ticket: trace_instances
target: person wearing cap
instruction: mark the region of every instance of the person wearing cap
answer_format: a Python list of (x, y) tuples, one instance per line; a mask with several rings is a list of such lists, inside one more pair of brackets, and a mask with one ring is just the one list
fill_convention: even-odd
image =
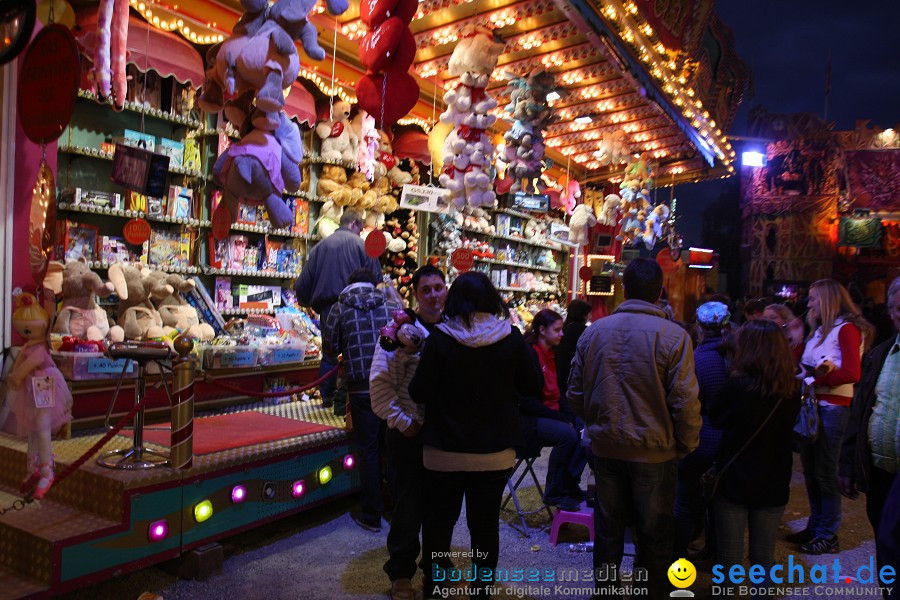
[[(698, 307), (693, 335), (695, 344), (694, 357), (695, 373), (698, 381), (702, 423), (699, 447), (679, 462), (675, 507), (675, 544), (673, 554), (675, 558), (684, 557), (702, 559), (715, 555), (715, 537), (714, 524), (702, 495), (700, 480), (702, 474), (712, 466), (721, 441), (722, 432), (710, 425), (706, 408), (709, 400), (717, 394), (726, 381), (728, 374), (726, 359), (727, 331), (731, 316), (727, 306), (720, 302), (707, 302)], [(705, 533), (705, 548), (695, 553), (689, 553), (689, 545), (701, 532)]]

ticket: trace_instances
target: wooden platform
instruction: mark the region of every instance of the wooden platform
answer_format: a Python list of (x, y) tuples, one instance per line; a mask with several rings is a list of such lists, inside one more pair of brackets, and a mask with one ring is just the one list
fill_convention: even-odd
[[(196, 456), (193, 468), (181, 471), (166, 467), (135, 471), (107, 469), (96, 464), (96, 457), (106, 451), (131, 447), (131, 437), (116, 436), (78, 471), (55, 486), (43, 501), (0, 516), (0, 599), (49, 597), (128, 570), (134, 570), (173, 558), (186, 551), (209, 542), (357, 491), (360, 482), (355, 468), (346, 469), (345, 457), (354, 452), (342, 420), (315, 402), (294, 402), (275, 406), (254, 404), (232, 407), (216, 414), (251, 410), (328, 425), (337, 429)], [(17, 489), (25, 474), (25, 441), (0, 433), (0, 506), (8, 508), (19, 495)], [(101, 438), (101, 431), (53, 442), (58, 474)], [(212, 503), (212, 517), (202, 522), (195, 520), (194, 507), (207, 499)], [(168, 533), (160, 540), (150, 540), (150, 525), (164, 522)], [(234, 502), (231, 495), (236, 485), (244, 487), (244, 501)], [(296, 497), (294, 484), (303, 481), (303, 494)], [(332, 477), (326, 481), (321, 468), (329, 466)]]

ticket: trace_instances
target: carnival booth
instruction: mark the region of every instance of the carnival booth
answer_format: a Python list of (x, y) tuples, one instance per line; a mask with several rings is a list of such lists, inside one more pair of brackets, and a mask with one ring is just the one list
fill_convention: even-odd
[(670, 275), (707, 258), (681, 248), (676, 207), (661, 187), (731, 174), (734, 154), (725, 136), (747, 76), (708, 0), (691, 1), (692, 10), (675, 14), (645, 0), (372, 1), (329, 0), (300, 15), (294, 0), (280, 0), (259, 13), (241, 13), (237, 2), (102, 2), (38, 10), (28, 1), (4, 19), (13, 36), (3, 55), (0, 178), (3, 183), (4, 298), (11, 299), (2, 330), (7, 391), (0, 438), (0, 544), (0, 598), (51, 595), (190, 552), (218, 539), (359, 490), (354, 451), (344, 420), (323, 408), (317, 392), (321, 338), (317, 314), (297, 304), (292, 285), (315, 243), (333, 233), (348, 206), (366, 211), (366, 250), (381, 260), (385, 277), (409, 301), (412, 272), (426, 261), (444, 270), (450, 280), (466, 269), (484, 270), (510, 303), (512, 319), (523, 328), (544, 305), (558, 307), (575, 296), (593, 300), (600, 315), (614, 306), (621, 269), (634, 255), (656, 256)]

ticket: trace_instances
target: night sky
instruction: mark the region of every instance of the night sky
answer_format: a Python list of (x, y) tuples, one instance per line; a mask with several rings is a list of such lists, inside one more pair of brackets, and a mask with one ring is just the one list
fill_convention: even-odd
[[(729, 135), (745, 135), (749, 109), (759, 105), (774, 113), (807, 112), (823, 115), (827, 64), (831, 54), (832, 74), (828, 118), (840, 130), (854, 129), (857, 120), (870, 120), (883, 128), (900, 125), (900, 46), (896, 41), (896, 29), (900, 19), (900, 0), (755, 0), (718, 0), (715, 10), (734, 33), (737, 53), (751, 68), (753, 73), (753, 88), (743, 102)], [(737, 183), (732, 179), (676, 187), (678, 209), (683, 216), (678, 225), (687, 243), (701, 244), (701, 216), (706, 207), (724, 194), (737, 194)], [(736, 148), (740, 159), (740, 145), (735, 143)]]

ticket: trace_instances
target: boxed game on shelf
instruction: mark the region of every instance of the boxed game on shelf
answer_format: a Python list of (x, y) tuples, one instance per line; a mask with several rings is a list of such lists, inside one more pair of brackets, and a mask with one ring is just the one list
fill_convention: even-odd
[(83, 224), (66, 220), (57, 222), (57, 239), (56, 258), (65, 262), (71, 260), (77, 260), (82, 258), (88, 261), (96, 260), (100, 243), (99, 230), (97, 226)]
[(172, 184), (169, 188), (166, 211), (168, 216), (179, 218), (191, 218), (193, 209), (193, 191), (191, 188)]

